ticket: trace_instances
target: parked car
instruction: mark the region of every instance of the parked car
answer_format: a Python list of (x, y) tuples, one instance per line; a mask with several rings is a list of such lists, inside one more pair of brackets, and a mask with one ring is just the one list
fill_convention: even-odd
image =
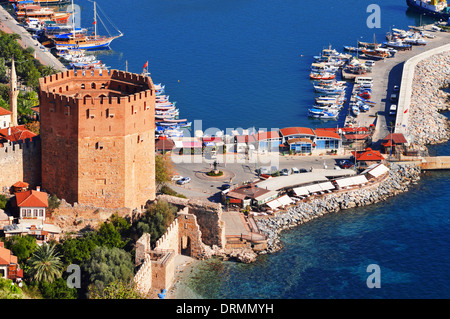
[(399, 91), (400, 87), (397, 85), (396, 84), (393, 88), (393, 89), (395, 92)]
[(308, 172), (308, 170), (303, 168), (301, 170), (300, 168), (300, 173), (304, 173)]
[(292, 173), (292, 174), (296, 174), (300, 173), (299, 169), (295, 167), (294, 167), (291, 169)]
[(340, 167), (345, 169), (347, 168), (351, 168), (354, 164), (349, 160), (341, 160), (339, 163), (339, 165)]
[(289, 174), (289, 170), (285, 168), (281, 170), (280, 173), (282, 176), (288, 176)]
[(176, 184), (182, 185), (190, 182), (191, 181), (190, 177), (184, 177), (176, 182), (178, 183)]
[(222, 185), (221, 188), (222, 190), (226, 190), (231, 188), (231, 184), (227, 183), (226, 183)]
[(397, 105), (395, 104), (391, 104), (389, 112), (389, 115), (395, 115), (397, 112)]
[(182, 179), (183, 177), (179, 175), (176, 175), (172, 176), (171, 180), (174, 181), (178, 181)]

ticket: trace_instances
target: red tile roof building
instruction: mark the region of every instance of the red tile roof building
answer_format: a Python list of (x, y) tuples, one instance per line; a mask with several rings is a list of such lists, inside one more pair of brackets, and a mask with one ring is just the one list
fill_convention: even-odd
[(23, 276), (23, 270), (19, 266), (18, 262), (17, 257), (13, 255), (9, 249), (4, 248), (4, 243), (0, 241), (0, 278), (10, 279), (14, 281), (19, 281)]
[(48, 206), (48, 197), (47, 193), (34, 190), (30, 190), (23, 192), (19, 192), (15, 194), (16, 198), (16, 204), (19, 209), (19, 214), (20, 218), (35, 218), (45, 220), (45, 210)]
[(0, 142), (23, 142), (27, 139), (31, 140), (32, 139), (37, 136), (37, 135), (26, 128), (25, 125), (18, 125), (18, 126), (0, 129)]
[(10, 126), (12, 119), (12, 112), (1, 107), (0, 108), (0, 129), (6, 128)]

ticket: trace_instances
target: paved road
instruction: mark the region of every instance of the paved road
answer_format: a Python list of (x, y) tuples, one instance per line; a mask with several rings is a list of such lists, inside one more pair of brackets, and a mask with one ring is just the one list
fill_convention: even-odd
[(218, 157), (218, 165), (217, 169), (225, 172), (224, 176), (215, 178), (205, 177), (203, 173), (210, 171), (211, 167), (210, 161), (203, 159), (198, 155), (195, 160), (190, 156), (184, 156), (185, 159), (183, 163), (174, 164), (175, 169), (179, 175), (191, 178), (191, 182), (181, 186), (174, 184), (171, 187), (175, 190), (189, 197), (200, 198), (206, 198), (219, 203), (221, 187), (224, 183), (229, 183), (232, 177), (232, 183), (240, 185), (245, 182), (257, 180), (258, 176), (256, 172), (257, 168), (263, 166), (270, 166), (269, 159), (274, 161), (272, 164), (276, 165), (280, 170), (284, 168), (289, 169), (295, 167), (299, 169), (303, 168), (308, 169), (312, 168), (321, 169), (325, 168), (332, 169), (336, 165), (339, 160), (349, 158), (352, 154), (348, 154), (341, 156), (289, 156), (260, 156), (257, 164), (256, 161), (244, 160), (244, 155), (228, 155), (224, 158)]
[(20, 44), (25, 48), (32, 47), (35, 51), (35, 56), (41, 63), (45, 65), (50, 66), (57, 70), (62, 71), (66, 70), (65, 66), (52, 54), (36, 40), (32, 38), (30, 33), (25, 30), (22, 26), (18, 25), (18, 23), (4, 8), (0, 6), (0, 27), (2, 31), (9, 33), (15, 33), (21, 36)]

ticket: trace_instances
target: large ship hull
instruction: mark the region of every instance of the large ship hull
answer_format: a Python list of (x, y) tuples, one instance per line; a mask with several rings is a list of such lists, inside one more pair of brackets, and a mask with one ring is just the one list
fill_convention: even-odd
[(407, 5), (411, 8), (420, 13), (424, 13), (428, 16), (439, 19), (445, 19), (445, 20), (450, 18), (450, 13), (446, 13), (437, 11), (434, 11), (421, 5), (422, 2), (417, 0), (406, 0)]

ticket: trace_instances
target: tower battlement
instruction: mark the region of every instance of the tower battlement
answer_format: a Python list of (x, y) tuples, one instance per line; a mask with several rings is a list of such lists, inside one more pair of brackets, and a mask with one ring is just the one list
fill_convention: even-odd
[(104, 207), (119, 207), (142, 208), (146, 201), (155, 197), (154, 176), (154, 141), (155, 87), (150, 77), (117, 70), (104, 71), (98, 70), (89, 71), (69, 70), (40, 79), (40, 104), (42, 151), (42, 171), (43, 187), (65, 199), (69, 202), (76, 202)]

